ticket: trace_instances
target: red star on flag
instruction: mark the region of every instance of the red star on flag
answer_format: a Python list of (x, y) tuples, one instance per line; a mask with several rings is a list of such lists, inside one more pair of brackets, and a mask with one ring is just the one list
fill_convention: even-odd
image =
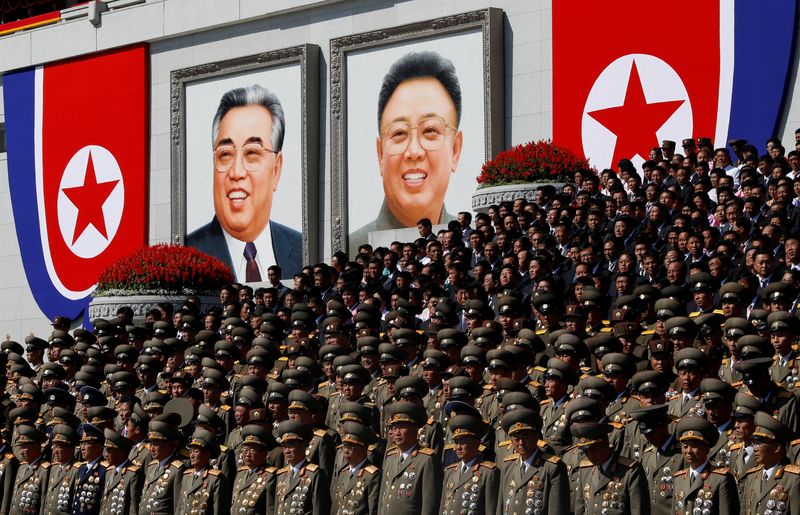
[(633, 60), (623, 105), (590, 112), (586, 113), (617, 136), (611, 166), (615, 166), (621, 158), (632, 158), (637, 154), (647, 160), (651, 148), (659, 146), (657, 132), (684, 103), (684, 100), (678, 100), (648, 103), (645, 97), (635, 60)]
[(72, 240), (73, 245), (90, 224), (105, 238), (108, 239), (104, 214), (102, 209), (103, 205), (120, 180), (114, 180), (101, 183), (97, 182), (91, 151), (88, 156), (83, 186), (62, 189), (67, 197), (78, 210), (78, 214)]

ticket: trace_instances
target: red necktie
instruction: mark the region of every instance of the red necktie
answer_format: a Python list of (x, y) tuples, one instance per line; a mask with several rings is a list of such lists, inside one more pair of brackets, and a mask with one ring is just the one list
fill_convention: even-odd
[(246, 282), (259, 282), (262, 280), (255, 257), (257, 253), (255, 246), (253, 242), (246, 243), (243, 255), (246, 259)]

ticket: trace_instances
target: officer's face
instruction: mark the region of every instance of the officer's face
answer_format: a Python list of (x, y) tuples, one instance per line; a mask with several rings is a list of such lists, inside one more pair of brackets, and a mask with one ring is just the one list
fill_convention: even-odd
[(511, 436), (511, 441), (515, 451), (525, 459), (529, 458), (538, 448), (537, 443), (538, 439), (533, 431), (527, 430), (519, 431)]
[(221, 225), (232, 236), (242, 241), (254, 241), (266, 226), (269, 221), (273, 196), (278, 187), (282, 168), (282, 153), (275, 154), (269, 151), (263, 151), (258, 158), (250, 158), (256, 167), (255, 171), (249, 172), (244, 168), (243, 161), (248, 161), (248, 156), (243, 155), (241, 147), (247, 144), (259, 144), (268, 149), (272, 149), (272, 116), (265, 107), (251, 105), (232, 109), (222, 118), (214, 145), (215, 149), (222, 145), (239, 147), (230, 169), (225, 173), (218, 172), (216, 163), (213, 180), (215, 211)]
[(698, 388), (703, 377), (700, 371), (692, 368), (683, 368), (678, 371), (681, 387), (686, 392), (690, 392)]
[(765, 469), (770, 468), (774, 465), (779, 462), (784, 454), (784, 449), (782, 445), (775, 441), (764, 439), (762, 440), (754, 441), (754, 451), (757, 464), (762, 465)]
[(463, 461), (466, 462), (472, 461), (477, 455), (479, 451), (480, 441), (478, 438), (472, 437), (462, 437), (454, 440), (454, 449), (458, 458)]
[(41, 445), (37, 442), (32, 442), (30, 443), (23, 443), (19, 444), (20, 452), (21, 457), (23, 461), (31, 462), (36, 460), (41, 454)]
[[(437, 224), (451, 175), (456, 171), (462, 147), (462, 133), (456, 129), (456, 109), (446, 90), (438, 80), (431, 78), (420, 78), (403, 82), (395, 89), (383, 112), (380, 127), (382, 133), (376, 140), (377, 155), (387, 204), (394, 215), (409, 227), (413, 227), (417, 220), (426, 216)], [(429, 122), (443, 119), (447, 126), (433, 124)], [(407, 129), (401, 130), (396, 128), (403, 123)], [(430, 125), (437, 125), (436, 132)], [(435, 139), (441, 143), (432, 144)]]
[(348, 443), (344, 443), (342, 446), (343, 455), (345, 462), (353, 466), (360, 464), (367, 456), (367, 450), (365, 446)]
[(74, 456), (75, 447), (72, 445), (68, 445), (62, 442), (53, 442), (52, 447), (52, 461), (56, 463), (63, 463), (67, 462), (73, 458)]
[(96, 459), (101, 456), (103, 445), (97, 442), (82, 442), (80, 446), (82, 458), (87, 461), (92, 461)]
[(734, 419), (734, 425), (736, 440), (738, 442), (749, 442), (755, 430), (756, 425), (752, 416), (742, 416)]
[(393, 443), (402, 450), (407, 450), (416, 443), (418, 435), (418, 428), (415, 427), (408, 423), (401, 423), (390, 426), (389, 431), (389, 435)]
[(307, 445), (303, 442), (293, 442), (295, 441), (283, 444), (282, 448), (285, 460), (291, 465), (297, 464), (305, 458), (305, 452)]
[(681, 449), (685, 461), (691, 468), (696, 468), (705, 463), (708, 457), (709, 451), (710, 450), (708, 444), (695, 440), (691, 440), (686, 442), (682, 442)]
[(189, 451), (189, 455), (190, 465), (197, 470), (204, 468), (208, 464), (210, 457), (210, 452), (206, 449), (200, 447), (192, 446)]
[(720, 400), (716, 400), (705, 405), (706, 409), (706, 417), (709, 422), (716, 425), (721, 425), (729, 420), (732, 412), (732, 407), (731, 403)]
[(791, 344), (793, 343), (793, 339), (790, 333), (787, 331), (781, 330), (783, 331), (770, 332), (770, 340), (776, 351), (780, 355), (784, 355), (788, 354), (791, 349)]
[(156, 461), (161, 461), (169, 457), (172, 453), (174, 449), (175, 445), (165, 441), (155, 440), (150, 442), (149, 443), (149, 448), (152, 458)]

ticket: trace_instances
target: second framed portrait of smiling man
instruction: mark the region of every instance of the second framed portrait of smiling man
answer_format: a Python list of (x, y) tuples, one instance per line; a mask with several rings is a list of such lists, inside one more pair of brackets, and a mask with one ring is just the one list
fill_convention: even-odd
[(482, 164), (503, 148), (503, 13), (497, 9), (486, 9), (414, 24), (339, 38), (331, 41), (332, 169), (333, 249), (354, 252), (359, 244), (368, 242), (371, 233), (414, 227), (420, 219), (427, 218), (435, 225), (455, 220), (458, 212), (471, 210), (471, 199)]
[(270, 266), (280, 266), (283, 278), (290, 278), (317, 255), (317, 208), (319, 109), (319, 48), (313, 44), (294, 47), (175, 71), (172, 75), (173, 197), (173, 233), (177, 240), (218, 258), (229, 266), (238, 282), (266, 282)]

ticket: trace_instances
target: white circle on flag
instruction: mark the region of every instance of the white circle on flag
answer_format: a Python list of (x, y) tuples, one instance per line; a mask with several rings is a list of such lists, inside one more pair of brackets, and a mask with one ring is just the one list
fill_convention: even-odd
[[(59, 187), (57, 203), (58, 221), (61, 234), (65, 243), (75, 255), (87, 259), (96, 257), (104, 251), (113, 240), (119, 228), (124, 208), (124, 182), (120, 167), (112, 153), (103, 147), (95, 145), (88, 145), (77, 151), (70, 160), (65, 169)], [(98, 202), (102, 202), (101, 210), (106, 236), (102, 234), (94, 224), (90, 223), (84, 227), (76, 227), (79, 221), (79, 209), (66, 195), (64, 189), (85, 187), (87, 183), (91, 185), (93, 181), (100, 184), (117, 181), (110, 193), (104, 201), (98, 198)], [(91, 178), (88, 164), (90, 153), (94, 172), (94, 179)], [(75, 236), (76, 228), (82, 232)]]
[[(691, 104), (685, 85), (676, 71), (664, 60), (648, 54), (628, 54), (617, 59), (608, 65), (595, 80), (587, 98), (582, 117), (582, 140), (584, 153), (592, 165), (600, 169), (615, 167), (617, 163), (612, 163), (617, 136), (587, 113), (624, 105), (633, 63), (635, 61), (644, 95), (648, 103), (666, 102), (680, 100), (685, 101), (661, 127), (656, 133), (658, 144), (664, 139), (675, 141), (679, 144), (682, 139), (693, 136), (693, 120)], [(650, 157), (638, 155), (629, 157), (637, 169), (641, 170), (641, 164)]]

